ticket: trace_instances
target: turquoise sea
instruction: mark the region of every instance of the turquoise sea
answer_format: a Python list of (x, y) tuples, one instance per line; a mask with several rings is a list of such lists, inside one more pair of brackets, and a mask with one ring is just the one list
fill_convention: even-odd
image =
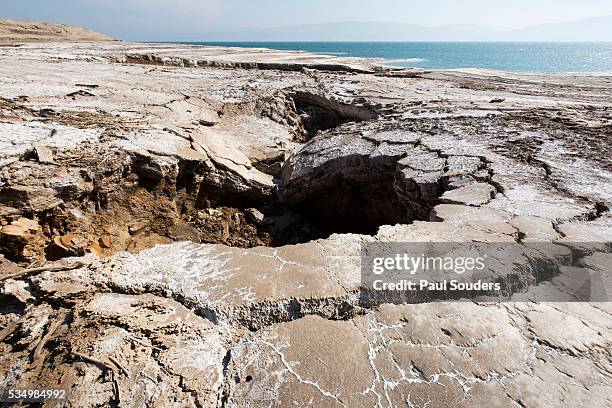
[(279, 49), (284, 50), (300, 50), (317, 53), (343, 56), (384, 58), (389, 65), (407, 67), (436, 68), (483, 68), (519, 72), (603, 72), (612, 73), (612, 43), (528, 43), (506, 42), (223, 42), (185, 42), (185, 44), (200, 44)]

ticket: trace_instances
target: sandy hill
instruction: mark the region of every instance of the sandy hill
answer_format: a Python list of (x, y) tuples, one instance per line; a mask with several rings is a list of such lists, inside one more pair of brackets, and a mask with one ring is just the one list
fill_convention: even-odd
[(33, 22), (19, 21), (4, 19), (0, 19), (0, 43), (28, 42), (33, 41), (109, 41), (113, 40), (111, 37), (77, 26), (62, 24), (54, 24)]

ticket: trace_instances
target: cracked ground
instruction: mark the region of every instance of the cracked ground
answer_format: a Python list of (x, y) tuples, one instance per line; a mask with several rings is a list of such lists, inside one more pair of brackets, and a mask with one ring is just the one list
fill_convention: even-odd
[(416, 242), (599, 243), (601, 254), (580, 253), (578, 263), (602, 276), (602, 290), (609, 295), (611, 286), (612, 79), (606, 76), (570, 75), (526, 75), (472, 71), (393, 70), (376, 65), (374, 61), (284, 52), (184, 46), (85, 42), (0, 47), (0, 375), (0, 386), (68, 388), (66, 406), (333, 407), (612, 407), (612, 308), (608, 302), (576, 302), (558, 286), (560, 303), (529, 302), (540, 287), (522, 259), (513, 259), (515, 269), (523, 272), (508, 302), (436, 302), (426, 298), (420, 304), (370, 305), (361, 299), (360, 248), (365, 243)]

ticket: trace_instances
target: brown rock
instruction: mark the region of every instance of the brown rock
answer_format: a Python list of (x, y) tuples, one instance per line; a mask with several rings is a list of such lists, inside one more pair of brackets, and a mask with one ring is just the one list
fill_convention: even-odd
[(103, 236), (101, 236), (98, 240), (99, 245), (104, 248), (107, 249), (111, 248), (111, 238), (105, 235)]
[(0, 228), (0, 252), (10, 259), (17, 262), (28, 264), (44, 260), (44, 252), (46, 240), (42, 233), (42, 228), (36, 221), (25, 218), (20, 218), (10, 224)]

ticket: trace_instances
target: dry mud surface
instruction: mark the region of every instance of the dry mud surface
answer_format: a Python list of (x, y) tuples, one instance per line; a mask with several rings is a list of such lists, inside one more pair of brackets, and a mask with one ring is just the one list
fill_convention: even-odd
[[(579, 258), (580, 263), (603, 275), (604, 289), (610, 294), (612, 173), (612, 77), (581, 75), (523, 75), (475, 70), (451, 71), (392, 70), (374, 61), (265, 50), (136, 44), (82, 42), (34, 44), (0, 48), (0, 362), (0, 386), (69, 388), (64, 406), (333, 407), (612, 407), (612, 306), (608, 303), (443, 303), (370, 306), (360, 301), (360, 245), (365, 242), (475, 241), (480, 242), (599, 242), (609, 253)], [(524, 272), (518, 285), (529, 292), (537, 279)]]

